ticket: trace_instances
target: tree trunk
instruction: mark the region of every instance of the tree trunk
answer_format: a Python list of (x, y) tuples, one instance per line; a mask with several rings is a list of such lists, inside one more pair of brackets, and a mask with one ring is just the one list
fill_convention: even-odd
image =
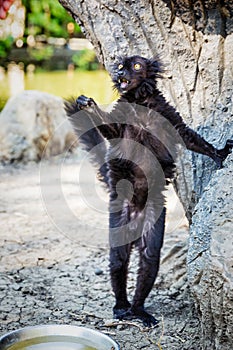
[[(60, 0), (61, 4), (70, 12), (94, 47), (99, 60), (104, 64), (107, 70), (111, 72), (111, 65), (117, 56), (138, 54), (148, 57), (159, 54), (166, 67), (165, 77), (160, 83), (160, 87), (166, 97), (177, 109), (190, 126), (199, 130), (207, 140), (220, 148), (225, 144), (225, 140), (233, 136), (233, 126), (231, 121), (233, 112), (233, 1), (201, 0), (191, 1), (163, 0), (97, 0)], [(233, 197), (232, 182), (233, 156), (229, 156), (224, 169), (216, 171), (216, 167), (210, 159), (188, 152), (178, 166), (177, 187), (179, 195), (191, 223), (191, 231), (188, 258), (188, 267), (189, 281), (201, 315), (203, 335), (203, 349), (232, 349), (233, 317), (233, 273), (232, 269), (233, 255), (233, 235), (231, 235), (232, 223), (232, 201)]]

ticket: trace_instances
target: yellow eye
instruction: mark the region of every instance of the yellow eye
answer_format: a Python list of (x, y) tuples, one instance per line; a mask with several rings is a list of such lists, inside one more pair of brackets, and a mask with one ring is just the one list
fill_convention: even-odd
[(119, 71), (120, 70), (123, 68), (123, 64), (119, 64), (118, 67)]
[(134, 66), (135, 71), (136, 70), (140, 70), (142, 66), (141, 65), (140, 63), (135, 63)]

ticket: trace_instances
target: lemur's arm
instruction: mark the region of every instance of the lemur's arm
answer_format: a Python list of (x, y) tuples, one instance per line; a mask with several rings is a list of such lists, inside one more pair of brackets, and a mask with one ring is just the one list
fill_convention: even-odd
[(224, 148), (219, 150), (209, 143), (202, 137), (196, 132), (186, 125), (179, 113), (175, 109), (175, 108), (169, 105), (166, 101), (162, 94), (159, 94), (156, 98), (156, 103), (152, 102), (150, 108), (154, 109), (160, 113), (167, 119), (168, 119), (178, 132), (182, 139), (183, 139), (184, 143), (189, 150), (211, 157), (216, 163), (218, 167), (222, 167), (222, 163), (231, 151), (233, 147), (233, 140), (227, 140)]

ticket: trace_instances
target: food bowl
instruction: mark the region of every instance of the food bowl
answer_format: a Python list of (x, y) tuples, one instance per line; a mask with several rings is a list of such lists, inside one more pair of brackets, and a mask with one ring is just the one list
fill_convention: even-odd
[(108, 336), (98, 331), (83, 327), (64, 325), (43, 325), (37, 326), (27, 327), (14, 331), (2, 336), (0, 339), (0, 349), (3, 350), (119, 350), (120, 348), (116, 342)]

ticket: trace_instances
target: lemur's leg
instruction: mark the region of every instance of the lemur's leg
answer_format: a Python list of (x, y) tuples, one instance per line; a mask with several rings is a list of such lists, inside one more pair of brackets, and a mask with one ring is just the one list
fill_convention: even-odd
[[(127, 233), (127, 227), (128, 217), (127, 208), (125, 211), (123, 208), (123, 202), (119, 203), (119, 200), (117, 200), (118, 195), (115, 193), (111, 193), (110, 208), (109, 226), (110, 242), (111, 247), (110, 250), (110, 270), (111, 280), (113, 291), (115, 295), (116, 303), (113, 309), (113, 313), (115, 318), (122, 319), (122, 317), (130, 308), (130, 304), (127, 297), (127, 281), (128, 267), (132, 243), (121, 244), (123, 243), (118, 241), (120, 236), (124, 240)], [(114, 202), (117, 201), (118, 203)]]
[(128, 266), (131, 248), (130, 244), (118, 247), (110, 248), (110, 271), (112, 287), (113, 291), (115, 295), (116, 303), (113, 309), (114, 318), (121, 319), (130, 308), (130, 304), (127, 298), (127, 290), (126, 292), (127, 284), (127, 280)]
[(144, 325), (149, 326), (157, 324), (158, 322), (155, 318), (144, 310), (144, 302), (151, 290), (153, 286), (158, 273), (160, 261), (160, 253), (163, 243), (164, 234), (165, 226), (165, 220), (166, 212), (165, 207), (160, 216), (155, 224), (146, 234), (142, 236), (140, 250), (140, 258), (138, 274), (137, 283), (136, 289), (132, 304), (131, 309), (132, 316), (135, 316), (143, 321)]

